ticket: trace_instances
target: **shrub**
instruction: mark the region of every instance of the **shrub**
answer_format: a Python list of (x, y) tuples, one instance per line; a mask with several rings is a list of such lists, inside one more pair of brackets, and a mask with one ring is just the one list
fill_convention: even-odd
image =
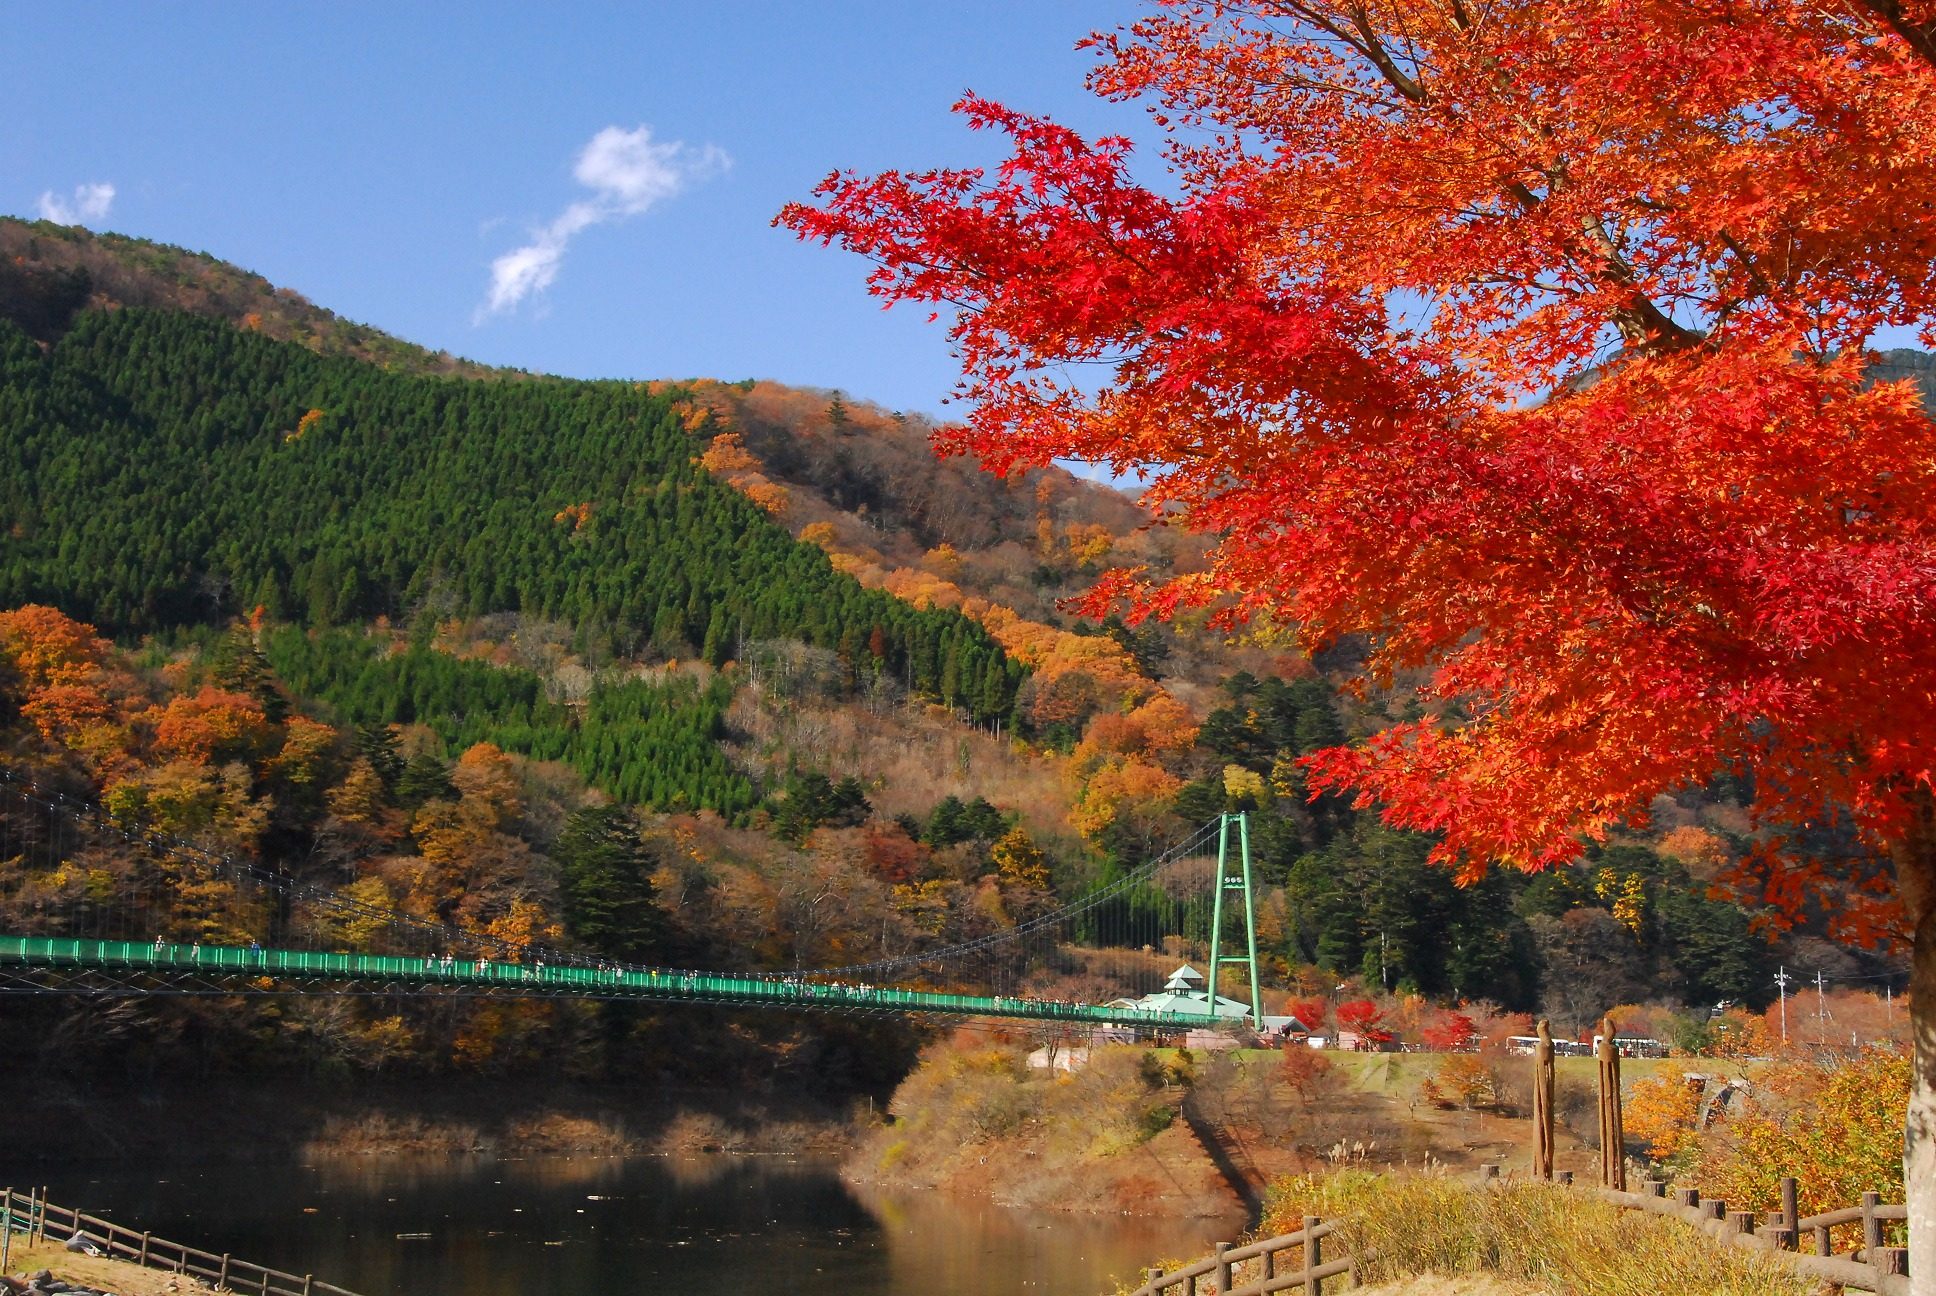
[(1688, 1169), (1700, 1152), (1699, 1121), (1702, 1098), (1700, 1084), (1681, 1073), (1663, 1073), (1636, 1083), (1623, 1111), (1626, 1134), (1644, 1144), (1649, 1158), (1674, 1170)]
[(1721, 1122), (1703, 1143), (1694, 1178), (1704, 1191), (1749, 1209), (1771, 1209), (1779, 1204), (1779, 1180), (1784, 1174), (1797, 1176), (1802, 1213), (1807, 1214), (1855, 1204), (1863, 1191), (1879, 1191), (1886, 1201), (1902, 1201), (1902, 1113), (1907, 1103), (1911, 1071), (1909, 1057), (1891, 1047), (1871, 1046), (1852, 1058), (1831, 1056), (1782, 1064), (1757, 1077), (1748, 1109)]
[(1280, 1078), (1297, 1096), (1300, 1101), (1307, 1104), (1334, 1088), (1333, 1062), (1321, 1052), (1295, 1043), (1285, 1047), (1278, 1070)]

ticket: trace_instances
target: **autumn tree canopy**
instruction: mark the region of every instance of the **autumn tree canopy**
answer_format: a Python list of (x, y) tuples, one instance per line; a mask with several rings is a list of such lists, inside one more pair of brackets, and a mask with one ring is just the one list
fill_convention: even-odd
[(1936, 432), (1909, 384), (1865, 382), (1865, 350), (1884, 328), (1928, 334), (1936, 279), (1936, 72), (1902, 8), (1703, 1), (1346, 4), (1174, 4), (1093, 44), (1097, 93), (1147, 104), (1168, 137), (1163, 184), (1135, 179), (1131, 148), (971, 97), (958, 106), (972, 127), (1006, 133), (1014, 154), (997, 169), (834, 176), (779, 219), (805, 238), (841, 244), (872, 259), (876, 295), (951, 307), (969, 415), (943, 442), (1006, 472), (1068, 455), (1153, 472), (1146, 502), (1222, 539), (1209, 570), (1158, 585), (1118, 572), (1093, 597), (1159, 616), (1191, 605), (1294, 623), (1307, 645), (1367, 636), (1369, 681), (1424, 671), (1425, 718), (1315, 758), (1315, 784), (1376, 798), (1396, 824), (1442, 833), (1441, 860), (1536, 867), (1568, 857), (1671, 787), (1748, 766), (1764, 818), (1806, 824), (1840, 808), (1885, 842), (1905, 837), (1925, 778), (1921, 738), (1936, 715), (1932, 511)]

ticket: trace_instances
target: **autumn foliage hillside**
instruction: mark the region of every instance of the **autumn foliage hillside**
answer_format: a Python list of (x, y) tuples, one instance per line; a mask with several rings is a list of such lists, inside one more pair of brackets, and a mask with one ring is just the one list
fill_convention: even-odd
[[(0, 608), (12, 608), (0, 708), (10, 755), (133, 821), (328, 877), (445, 918), (722, 967), (817, 967), (989, 935), (1116, 876), (1225, 810), (1247, 812), (1258, 880), (1260, 953), (1274, 1000), (1333, 990), (1418, 1027), (1430, 1001), (1470, 1000), (1476, 1021), (1540, 1009), (1574, 1030), (1619, 1003), (1703, 1011), (1721, 999), (1763, 1004), (1781, 962), (1836, 979), (1887, 975), (1885, 960), (1827, 942), (1817, 921), (1775, 938), (1725, 887), (1757, 837), (1729, 784), (1671, 799), (1572, 866), (1463, 887), (1427, 864), (1432, 837), (1390, 829), (1339, 797), (1312, 797), (1304, 760), (1403, 717), (1400, 698), (1340, 692), (1352, 645), (1313, 662), (1260, 630), (1237, 637), (1187, 615), (1163, 627), (1079, 619), (1064, 604), (1112, 566), (1180, 576), (1202, 561), (1201, 541), (1146, 521), (1125, 495), (1048, 467), (1002, 479), (932, 455), (927, 422), (833, 394), (767, 384), (504, 382), (440, 376), (439, 358), (360, 336), (232, 266), (140, 242), (0, 221), (0, 518)], [(401, 1019), (395, 1054), (341, 1046), (351, 1068), (496, 1066), (576, 1039), (573, 1009), (502, 1019), (541, 1042), (463, 1053), (455, 1025)], [(634, 889), (575, 918), (566, 888), (571, 850), (618, 833)], [(0, 859), (0, 906), (82, 893), (87, 873)], [(1098, 953), (1135, 960), (1201, 959), (1209, 906), (1193, 900), (1164, 947)], [(1039, 983), (1075, 995), (1104, 984), (1075, 958)], [(486, 805), (464, 781), (482, 770), (510, 798)], [(1926, 375), (1927, 358), (1903, 352), (1889, 362)]]
[(0, 216), (0, 313), (34, 337), (50, 343), (70, 326), (80, 310), (134, 307), (181, 311), (211, 318), (278, 340), (295, 342), (321, 354), (355, 358), (406, 372), (479, 377), (513, 374), (416, 346), (370, 327), (345, 320), (294, 290), (206, 254), (111, 233), (94, 233), (80, 227)]

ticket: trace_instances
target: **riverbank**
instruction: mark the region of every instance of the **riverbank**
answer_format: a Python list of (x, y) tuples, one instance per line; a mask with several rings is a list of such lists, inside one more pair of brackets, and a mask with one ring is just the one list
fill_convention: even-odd
[(988, 1197), (1001, 1206), (1109, 1214), (1161, 1214), (1199, 1218), (1240, 1217), (1252, 1208), (1245, 1184), (1226, 1175), (1182, 1111), (1185, 1075), (1155, 1051), (1125, 1046), (1097, 1049), (1075, 1070), (1031, 1070), (1017, 1045), (977, 1043), (936, 1046), (898, 1089), (890, 1105), (891, 1119), (862, 1142), (845, 1164), (849, 1181), (898, 1189), (929, 1189)]
[[(1246, 1050), (1202, 1054), (1125, 1045), (1075, 1051), (1053, 1069), (1028, 1066), (1022, 1046), (963, 1036), (931, 1047), (889, 1103), (890, 1120), (863, 1137), (845, 1164), (849, 1181), (981, 1195), (1002, 1204), (1066, 1211), (1216, 1215), (1259, 1210), (1265, 1185), (1277, 1177), (1344, 1165), (1473, 1169), (1482, 1163), (1525, 1164), (1532, 1156), (1531, 1061), (1502, 1055), (1327, 1054)], [(1584, 1171), (1593, 1166), (1591, 1076), (1577, 1067), (1561, 1068), (1557, 1161), (1561, 1168)]]
[(477, 1079), (326, 1085), (273, 1076), (198, 1083), (102, 1084), (14, 1072), (0, 1080), (0, 1142), (11, 1162), (161, 1158), (177, 1163), (247, 1162), (342, 1155), (467, 1154), (514, 1156), (552, 1154), (671, 1155), (716, 1152), (840, 1155), (853, 1149), (857, 1130), (855, 1111), (775, 1096), (653, 1087), (599, 1086)]
[(11, 1244), (8, 1273), (0, 1276), (0, 1291), (17, 1292), (27, 1289), (27, 1280), (41, 1271), (48, 1271), (54, 1279), (70, 1286), (117, 1296), (175, 1296), (213, 1290), (197, 1280), (119, 1260), (68, 1253), (62, 1245), (50, 1241), (30, 1245), (18, 1237)]

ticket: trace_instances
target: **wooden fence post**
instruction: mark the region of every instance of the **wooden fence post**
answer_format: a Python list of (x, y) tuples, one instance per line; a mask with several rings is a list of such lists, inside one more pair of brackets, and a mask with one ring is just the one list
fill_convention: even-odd
[(147, 1267), (149, 1262), (151, 1235), (147, 1230), (141, 1234), (141, 1244), (139, 1256), (139, 1264), (143, 1267)]
[(0, 1274), (4, 1274), (10, 1267), (10, 1250), (12, 1231), (12, 1206), (13, 1190), (9, 1185), (0, 1192)]
[(1603, 1019), (1596, 1053), (1599, 1063), (1600, 1115), (1600, 1135), (1602, 1159), (1602, 1186), (1622, 1191), (1626, 1189), (1624, 1151), (1624, 1127), (1621, 1110), (1619, 1053), (1614, 1040), (1614, 1023), (1610, 1014)]
[(1534, 1052), (1533, 1112), (1535, 1129), (1534, 1176), (1549, 1181), (1554, 1177), (1555, 1144), (1555, 1069), (1553, 1045), (1548, 1021), (1542, 1017), (1537, 1024), (1537, 1040)]
[(1876, 1209), (1881, 1200), (1879, 1192), (1870, 1191), (1862, 1193), (1861, 1202), (1864, 1261), (1874, 1266), (1877, 1251), (1882, 1245), (1882, 1223), (1876, 1216)]
[(1164, 1275), (1160, 1268), (1149, 1268), (1146, 1272), (1146, 1285), (1154, 1296), (1162, 1296), (1163, 1289), (1159, 1284)]
[(1795, 1250), (1800, 1250), (1798, 1199), (1798, 1180), (1793, 1176), (1783, 1176), (1780, 1181), (1780, 1194), (1783, 1225), (1789, 1236), (1789, 1243)]
[(1216, 1242), (1215, 1247), (1215, 1280), (1218, 1293), (1222, 1296), (1232, 1290), (1232, 1265), (1226, 1257), (1232, 1245), (1227, 1242)]
[(217, 1287), (227, 1287), (231, 1256), (225, 1252), (221, 1257)]
[(1321, 1238), (1316, 1234), (1320, 1221), (1318, 1216), (1304, 1216), (1303, 1229), (1305, 1237), (1304, 1250), (1304, 1289), (1307, 1296), (1321, 1296), (1323, 1279), (1316, 1275), (1322, 1263), (1322, 1251)]

